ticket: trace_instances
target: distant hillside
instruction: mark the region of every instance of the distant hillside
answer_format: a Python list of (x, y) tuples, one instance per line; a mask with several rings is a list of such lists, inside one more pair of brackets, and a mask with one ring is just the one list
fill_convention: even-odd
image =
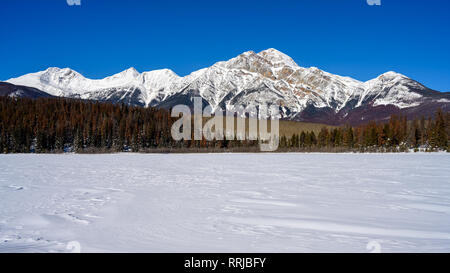
[(35, 88), (25, 86), (15, 85), (10, 83), (4, 82), (0, 82), (0, 96), (18, 97), (25, 98), (46, 98), (53, 97), (53, 96), (47, 93), (42, 91)]

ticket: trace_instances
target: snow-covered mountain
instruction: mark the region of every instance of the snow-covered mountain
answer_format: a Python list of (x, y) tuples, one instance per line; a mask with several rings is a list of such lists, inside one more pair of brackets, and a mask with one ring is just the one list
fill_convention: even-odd
[(166, 69), (140, 73), (133, 68), (103, 79), (91, 80), (68, 68), (53, 68), (8, 80), (9, 83), (37, 88), (54, 96), (72, 97), (102, 101), (119, 102), (141, 106), (152, 106), (168, 108), (180, 103), (191, 104), (193, 96), (201, 96), (205, 103), (215, 107), (219, 106), (224, 109), (229, 105), (279, 105), (285, 118), (289, 119), (337, 124), (346, 122), (357, 123), (372, 119), (381, 120), (393, 113), (406, 113), (410, 115), (429, 114), (439, 106), (450, 111), (450, 94), (431, 90), (419, 83), (403, 75), (393, 72), (388, 72), (370, 81), (363, 82), (350, 78), (331, 74), (314, 67), (306, 68), (300, 67), (287, 55), (275, 49), (269, 49), (258, 53), (249, 51), (227, 61), (219, 62), (210, 67), (196, 71), (185, 77), (180, 77), (170, 70)]

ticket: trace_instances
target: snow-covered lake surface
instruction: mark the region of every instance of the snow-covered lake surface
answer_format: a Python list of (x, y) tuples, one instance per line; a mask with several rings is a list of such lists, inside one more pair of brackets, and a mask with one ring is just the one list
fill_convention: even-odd
[(78, 241), (82, 252), (368, 252), (366, 244), (379, 245), (382, 252), (450, 252), (450, 154), (434, 154), (166, 154), (64, 155), (0, 155), (0, 252), (65, 252), (68, 242)]

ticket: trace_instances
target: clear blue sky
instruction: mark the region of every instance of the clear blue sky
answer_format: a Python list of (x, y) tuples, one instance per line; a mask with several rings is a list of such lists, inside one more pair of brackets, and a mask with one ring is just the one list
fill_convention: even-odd
[(187, 1), (99, 0), (81, 0), (81, 6), (68, 6), (65, 0), (1, 0), (0, 5), (0, 79), (4, 80), (24, 74), (43, 70), (50, 66), (69, 67), (91, 78), (101, 78), (124, 70), (132, 66), (141, 72), (161, 68), (170, 68), (180, 75), (184, 75), (222, 60), (226, 60), (248, 50), (259, 51), (273, 47), (289, 55), (301, 66), (315, 66), (333, 73), (353, 77), (360, 80), (368, 80), (390, 70), (402, 73), (438, 91), (450, 91), (450, 0), (381, 0), (381, 6), (368, 6), (365, 0), (279, 0), (273, 1), (227, 0)]

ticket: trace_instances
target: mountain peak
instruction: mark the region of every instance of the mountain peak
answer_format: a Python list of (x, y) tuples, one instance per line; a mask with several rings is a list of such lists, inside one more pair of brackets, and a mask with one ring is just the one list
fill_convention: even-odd
[(166, 74), (171, 75), (178, 76), (173, 70), (165, 68), (161, 69), (160, 69), (144, 72), (142, 73), (150, 74), (148, 73), (157, 74)]
[(377, 78), (382, 79), (394, 79), (398, 77), (403, 78), (409, 78), (404, 75), (399, 73), (398, 73), (394, 71), (389, 71), (387, 72), (382, 74)]
[(139, 77), (140, 73), (133, 67), (131, 67), (121, 72), (115, 74), (111, 76), (104, 78), (107, 79), (121, 79), (130, 81), (138, 77)]
[(254, 51), (250, 50), (245, 52), (244, 52), (241, 54), (239, 55), (247, 56), (256, 54)]
[(284, 55), (288, 56), (287, 55), (280, 51), (274, 48), (269, 48), (267, 49), (262, 51), (257, 54), (273, 54)]
[(62, 69), (58, 67), (50, 67), (48, 68), (44, 71), (42, 72), (58, 72)]
[(120, 73), (121, 74), (131, 75), (137, 77), (140, 73), (133, 67), (131, 67), (125, 70)]
[(49, 67), (49, 68), (42, 72), (43, 73), (56, 74), (69, 75), (71, 74), (78, 75), (80, 74), (76, 71), (70, 68), (65, 68), (53, 67)]
[(298, 67), (298, 66), (291, 57), (273, 48), (269, 48), (258, 53), (257, 55), (258, 55), (264, 58), (269, 61), (275, 66), (277, 67), (286, 65), (294, 67)]
[(65, 68), (51, 67), (46, 70), (41, 72), (35, 73), (40, 76), (40, 80), (42, 81), (49, 82), (55, 81), (60, 82), (66, 82), (71, 81), (75, 79), (85, 79), (83, 75), (82, 75), (76, 71), (70, 68)]
[(170, 79), (176, 79), (180, 78), (175, 72), (169, 69), (157, 69), (159, 70), (155, 70), (144, 72), (143, 71), (142, 76), (144, 80), (144, 81), (148, 81), (148, 80), (157, 82), (163, 80), (161, 81), (166, 81)]

